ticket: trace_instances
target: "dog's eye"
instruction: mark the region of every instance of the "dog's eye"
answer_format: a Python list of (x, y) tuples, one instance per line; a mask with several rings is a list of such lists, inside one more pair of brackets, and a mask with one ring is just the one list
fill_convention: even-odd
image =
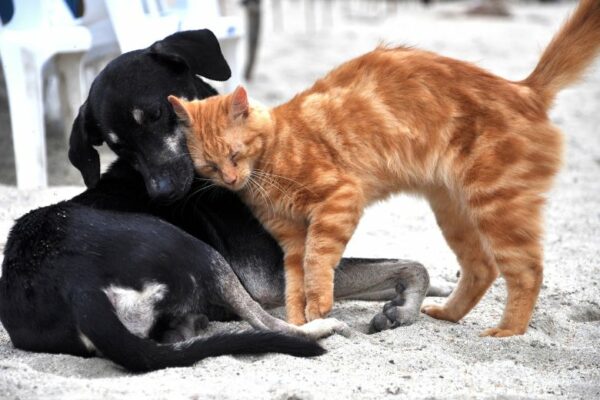
[(161, 108), (158, 108), (148, 113), (148, 119), (153, 122), (154, 122), (160, 119), (162, 113)]

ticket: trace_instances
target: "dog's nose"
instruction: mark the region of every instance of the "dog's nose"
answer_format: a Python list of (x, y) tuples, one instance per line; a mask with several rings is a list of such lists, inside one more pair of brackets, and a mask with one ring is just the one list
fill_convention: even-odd
[(160, 177), (152, 178), (151, 177), (149, 190), (149, 194), (153, 199), (166, 200), (174, 196), (175, 192), (175, 187), (171, 179), (167, 176)]

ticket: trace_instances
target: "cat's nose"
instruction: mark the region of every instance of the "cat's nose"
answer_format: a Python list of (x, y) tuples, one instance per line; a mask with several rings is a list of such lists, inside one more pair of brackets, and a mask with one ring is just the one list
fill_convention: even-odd
[(231, 185), (235, 185), (236, 181), (237, 183), (238, 177), (236, 176), (232, 177), (224, 177), (223, 179), (226, 184)]

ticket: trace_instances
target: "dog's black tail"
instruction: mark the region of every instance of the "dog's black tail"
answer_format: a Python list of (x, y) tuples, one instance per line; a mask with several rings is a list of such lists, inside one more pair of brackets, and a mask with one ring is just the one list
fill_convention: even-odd
[(114, 312), (112, 305), (103, 292), (82, 291), (73, 296), (73, 304), (79, 329), (103, 356), (131, 371), (139, 372), (148, 371), (169, 367), (188, 366), (204, 358), (226, 354), (253, 354), (271, 352), (285, 353), (296, 356), (309, 357), (323, 354), (325, 350), (314, 341), (304, 338), (267, 331), (251, 331), (217, 335), (175, 344), (160, 344), (152, 340), (140, 338), (134, 335), (123, 325)]

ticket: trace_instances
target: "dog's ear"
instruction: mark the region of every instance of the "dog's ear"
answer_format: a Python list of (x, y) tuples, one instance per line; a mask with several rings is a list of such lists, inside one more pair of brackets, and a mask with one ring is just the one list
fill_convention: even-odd
[(94, 146), (100, 146), (103, 141), (101, 132), (88, 109), (87, 100), (80, 108), (77, 116), (73, 124), (69, 142), (69, 151), (68, 156), (70, 161), (81, 173), (85, 183), (88, 188), (94, 187), (97, 183), (100, 177), (100, 160), (99, 155)]
[(213, 80), (224, 81), (231, 77), (231, 71), (222, 53), (217, 39), (213, 33), (208, 29), (185, 31), (176, 33), (169, 36), (162, 40), (155, 42), (149, 49), (149, 53), (164, 60), (187, 66), (191, 72)]

